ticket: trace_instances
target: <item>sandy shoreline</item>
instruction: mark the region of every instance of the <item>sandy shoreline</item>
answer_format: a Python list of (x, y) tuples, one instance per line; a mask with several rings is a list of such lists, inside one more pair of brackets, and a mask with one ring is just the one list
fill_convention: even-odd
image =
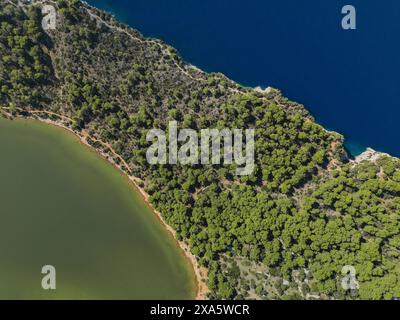
[(152, 210), (168, 232), (172, 234), (179, 246), (182, 250), (184, 254), (190, 261), (194, 271), (196, 278), (197, 285), (197, 289), (196, 300), (204, 300), (208, 291), (209, 291), (206, 285), (202, 279), (207, 277), (207, 269), (199, 266), (197, 260), (193, 254), (191, 254), (189, 246), (184, 242), (177, 239), (176, 235), (176, 231), (165, 221), (160, 212), (155, 209), (151, 204), (149, 200), (149, 195), (137, 184), (141, 181), (134, 176), (129, 176), (129, 178), (136, 188), (140, 193), (146, 203), (150, 206)]
[[(209, 290), (206, 284), (203, 280), (207, 278), (208, 271), (205, 267), (200, 267), (195, 256), (191, 253), (188, 245), (184, 242), (178, 240), (175, 231), (165, 220), (162, 216), (162, 214), (153, 207), (149, 200), (149, 196), (139, 184), (141, 180), (126, 172), (121, 165), (117, 164), (110, 155), (94, 147), (88, 142), (88, 138), (96, 142), (101, 142), (102, 145), (110, 150), (114, 155), (119, 157), (128, 171), (130, 171), (128, 164), (107, 144), (91, 137), (88, 133), (84, 132), (81, 134), (68, 127), (68, 126), (62, 123), (48, 119), (44, 119), (37, 115), (39, 113), (47, 113), (46, 111), (34, 112), (34, 117), (30, 111), (23, 111), (31, 115), (27, 117), (19, 115), (12, 115), (3, 108), (0, 107), (0, 111), (3, 111), (4, 114), (11, 118), (18, 118), (35, 120), (64, 129), (78, 138), (82, 144), (95, 151), (106, 160), (126, 176), (130, 180), (134, 187), (140, 194), (145, 202), (150, 208), (164, 227), (174, 238), (185, 256), (190, 262), (195, 275), (197, 290), (195, 300), (204, 300)], [(49, 112), (50, 115), (57, 116), (62, 119), (70, 121), (73, 119)]]

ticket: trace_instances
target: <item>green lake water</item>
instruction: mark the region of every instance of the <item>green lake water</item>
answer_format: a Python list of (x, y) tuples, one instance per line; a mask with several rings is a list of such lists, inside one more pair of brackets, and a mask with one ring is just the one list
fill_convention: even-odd
[[(11, 121), (0, 118), (0, 299), (193, 299), (195, 294), (195, 279), (190, 265), (170, 234), (166, 232), (161, 224), (126, 177), (92, 150), (82, 145), (76, 137), (61, 129), (34, 121), (20, 120)], [(43, 290), (41, 285), (42, 277), (41, 270), (44, 265), (53, 265), (56, 269), (56, 290)]]

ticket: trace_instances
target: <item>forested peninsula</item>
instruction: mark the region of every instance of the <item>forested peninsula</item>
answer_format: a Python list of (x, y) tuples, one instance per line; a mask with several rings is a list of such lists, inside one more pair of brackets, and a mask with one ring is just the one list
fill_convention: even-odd
[[(320, 126), (301, 104), (287, 100), (278, 90), (261, 91), (243, 87), (219, 73), (206, 73), (184, 62), (175, 49), (156, 39), (145, 38), (137, 31), (117, 21), (110, 15), (77, 0), (46, 1), (57, 9), (57, 29), (44, 32), (41, 27), (42, 16), (40, 3), (22, 5), (12, 0), (0, 0), (0, 109), (4, 115), (39, 118), (43, 121), (56, 122), (86, 137), (88, 142), (101, 153), (105, 154), (129, 175), (135, 177), (138, 184), (149, 196), (149, 201), (175, 231), (177, 239), (187, 244), (198, 263), (208, 271), (205, 281), (209, 290), (208, 299), (400, 299), (400, 160), (380, 153), (361, 161), (350, 161), (343, 145), (343, 137)], [(255, 169), (250, 176), (233, 176), (235, 165), (150, 165), (145, 158), (150, 143), (146, 141), (146, 133), (153, 128), (167, 129), (169, 121), (177, 121), (180, 127), (198, 130), (206, 128), (232, 128), (255, 129)], [(342, 286), (342, 267), (355, 266), (359, 290), (344, 290)]]

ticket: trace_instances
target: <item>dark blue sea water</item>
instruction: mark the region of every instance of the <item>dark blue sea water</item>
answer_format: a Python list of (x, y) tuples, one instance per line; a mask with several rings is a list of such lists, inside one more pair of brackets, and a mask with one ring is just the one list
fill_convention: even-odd
[[(281, 89), (286, 96), (305, 105), (322, 125), (345, 135), (348, 147), (354, 155), (368, 146), (400, 157), (400, 44), (400, 1), (394, 0), (189, 0), (88, 0), (89, 3), (113, 13), (120, 19), (148, 36), (160, 38), (178, 49), (185, 60), (207, 71), (219, 71), (246, 86), (271, 86)], [(357, 8), (357, 30), (346, 31), (341, 28), (341, 8), (348, 3)]]

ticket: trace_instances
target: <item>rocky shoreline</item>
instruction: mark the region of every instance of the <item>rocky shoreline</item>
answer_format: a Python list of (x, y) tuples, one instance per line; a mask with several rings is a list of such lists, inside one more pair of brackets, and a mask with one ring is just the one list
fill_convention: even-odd
[(386, 156), (392, 158), (396, 158), (386, 153), (380, 152), (375, 150), (371, 148), (367, 148), (363, 153), (358, 156), (353, 159), (355, 160), (350, 160), (351, 163), (355, 164), (359, 164), (363, 162), (364, 161), (369, 161), (374, 163), (380, 158), (383, 156)]

